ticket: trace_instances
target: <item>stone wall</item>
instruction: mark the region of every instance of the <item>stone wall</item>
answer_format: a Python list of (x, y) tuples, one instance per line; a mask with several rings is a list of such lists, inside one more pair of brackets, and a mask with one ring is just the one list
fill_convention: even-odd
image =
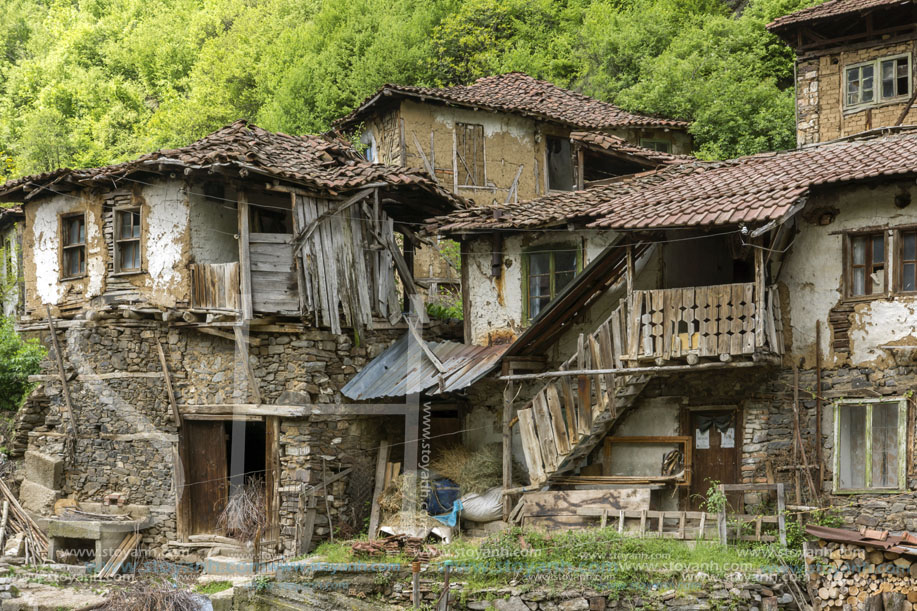
[[(155, 550), (176, 537), (174, 471), (179, 437), (160, 368), (156, 340), (163, 344), (178, 405), (251, 403), (248, 380), (233, 341), (194, 330), (151, 321), (102, 321), (94, 322), (75, 321), (57, 333), (69, 379), (68, 384), (79, 434), (72, 460), (67, 460), (61, 487), (43, 500), (49, 505), (58, 497), (70, 497), (80, 501), (99, 501), (108, 493), (122, 493), (127, 503), (149, 506), (156, 524), (145, 533), (144, 544)], [(351, 337), (308, 328), (298, 333), (250, 333), (261, 344), (249, 346), (250, 360), (264, 404), (345, 403), (339, 391), (343, 384), (405, 331), (398, 326), (369, 333), (358, 346)], [(383, 435), (398, 443), (404, 435), (401, 417), (315, 417), (280, 420), (280, 486), (321, 482), (323, 470), (329, 475), (368, 459), (373, 472), (379, 441)], [(53, 456), (68, 455), (63, 394), (52, 352), (42, 365), (43, 391), (50, 403), (42, 423), (28, 432), (29, 449)], [(332, 524), (352, 523), (356, 511), (348, 505), (349, 478), (342, 479), (327, 491)], [(282, 495), (280, 511), (283, 541), (291, 542), (296, 508), (296, 495)], [(316, 537), (327, 535), (328, 519), (317, 522)], [(34, 333), (50, 348), (49, 332)]]

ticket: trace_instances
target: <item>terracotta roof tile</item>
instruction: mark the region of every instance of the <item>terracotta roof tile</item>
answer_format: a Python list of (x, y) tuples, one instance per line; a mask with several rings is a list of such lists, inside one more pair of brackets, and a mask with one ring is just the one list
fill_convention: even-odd
[(780, 218), (812, 189), (822, 185), (869, 180), (888, 175), (917, 174), (917, 131), (903, 131), (894, 135), (838, 142), (770, 155), (760, 155), (719, 162), (698, 161), (667, 166), (613, 183), (579, 191), (556, 193), (530, 201), (500, 207), (500, 218), (494, 218), (494, 208), (476, 208), (459, 211), (432, 221), (433, 226), (444, 233), (547, 227), (577, 221), (592, 227), (615, 228), (655, 228), (762, 222)]
[(829, 0), (828, 2), (804, 9), (795, 12), (778, 18), (766, 26), (770, 30), (777, 30), (787, 26), (866, 11), (873, 8), (913, 4), (913, 0)]
[(623, 157), (632, 158), (636, 161), (652, 165), (658, 165), (680, 163), (697, 160), (693, 157), (688, 155), (677, 155), (647, 148), (629, 142), (617, 136), (601, 132), (588, 131), (577, 131), (570, 134), (571, 140), (592, 148), (613, 153)]
[(323, 192), (338, 193), (358, 189), (365, 185), (378, 182), (422, 188), (453, 202), (456, 207), (463, 207), (462, 200), (441, 188), (424, 174), (403, 168), (367, 162), (347, 141), (314, 135), (296, 136), (270, 132), (244, 121), (237, 121), (185, 147), (160, 150), (123, 163), (88, 169), (62, 169), (9, 181), (0, 187), (0, 197), (6, 200), (21, 198), (36, 190), (66, 183), (88, 186), (100, 183), (110, 185), (118, 179), (139, 171), (152, 171), (160, 166), (192, 169), (231, 166), (240, 172), (257, 173), (303, 185)]
[(469, 107), (527, 115), (559, 122), (586, 129), (602, 129), (620, 127), (664, 127), (687, 128), (688, 122), (654, 117), (627, 112), (616, 106), (517, 72), (484, 77), (471, 84), (440, 88), (432, 88), (390, 84), (385, 85), (362, 103), (352, 112), (336, 121), (335, 125), (344, 128), (351, 127), (362, 121), (368, 110), (379, 100), (389, 96), (412, 97)]

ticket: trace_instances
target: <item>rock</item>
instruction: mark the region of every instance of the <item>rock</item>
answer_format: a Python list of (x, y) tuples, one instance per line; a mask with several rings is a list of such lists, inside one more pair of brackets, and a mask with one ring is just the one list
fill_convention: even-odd
[(23, 480), (20, 489), (20, 502), (23, 508), (29, 511), (45, 514), (50, 513), (53, 509), (54, 503), (59, 499), (59, 492), (29, 480)]
[(6, 543), (3, 550), (3, 555), (9, 557), (20, 557), (24, 555), (24, 545), (25, 533), (17, 533), (9, 538)]
[[(499, 600), (493, 601), (493, 608), (499, 611), (529, 611), (528, 607), (519, 596), (513, 596), (508, 599)], [(588, 610), (588, 604), (586, 608)]]
[(573, 599), (566, 600), (558, 604), (558, 609), (561, 611), (588, 611), (590, 607), (588, 601), (584, 598), (571, 598)]
[(55, 490), (60, 489), (62, 480), (64, 463), (62, 458), (48, 455), (37, 451), (29, 450), (24, 454), (25, 472), (25, 479), (41, 485), (47, 488)]
[(897, 592), (886, 592), (882, 594), (882, 602), (884, 611), (909, 611), (911, 606), (904, 594)]

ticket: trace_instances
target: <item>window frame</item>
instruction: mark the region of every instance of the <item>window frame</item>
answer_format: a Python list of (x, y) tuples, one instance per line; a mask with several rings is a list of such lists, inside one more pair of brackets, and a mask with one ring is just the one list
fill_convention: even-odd
[[(487, 185), (486, 139), (483, 124), (455, 121), (453, 132), (454, 138), (453, 149), (455, 172), (455, 187), (463, 189), (481, 189), (494, 190)], [(480, 179), (480, 184), (464, 184), (458, 179), (461, 174), (459, 168), (463, 165), (465, 169), (465, 176), (470, 176), (469, 167), (466, 159), (467, 153), (467, 147), (465, 146), (467, 139), (468, 127), (479, 128), (480, 133), (481, 171), (482, 176), (478, 177), (475, 174), (474, 179)], [(461, 143), (463, 147), (463, 155), (459, 155), (459, 148), (460, 144), (459, 135), (460, 130), (463, 133)], [(477, 168), (476, 164), (472, 167)]]
[[(672, 143), (667, 140), (656, 138), (641, 138), (640, 142), (640, 146), (654, 151), (668, 154), (672, 154)], [(665, 150), (660, 150), (654, 146), (660, 144), (665, 144)]]
[[(113, 209), (113, 222), (112, 226), (113, 252), (114, 259), (113, 264), (114, 275), (131, 275), (144, 273), (144, 269), (145, 259), (143, 251), (143, 218), (142, 207), (138, 206), (125, 206)], [(128, 242), (136, 242), (140, 259), (138, 268), (122, 269), (120, 248), (121, 244)], [(121, 216), (125, 213), (136, 213), (139, 217), (139, 237), (121, 238)]]
[[(906, 100), (913, 93), (914, 81), (913, 72), (914, 68), (912, 58), (910, 53), (905, 52), (881, 57), (866, 61), (843, 65), (841, 73), (841, 85), (842, 105), (844, 110), (852, 112), (885, 104), (890, 104)], [(905, 59), (909, 63), (907, 72), (908, 78), (907, 92), (889, 97), (882, 96), (881, 63), (895, 60)], [(848, 85), (848, 70), (861, 69), (866, 66), (873, 66), (873, 97), (871, 101), (867, 102), (860, 101), (854, 104), (848, 103), (847, 93)]]
[(570, 251), (576, 249), (576, 263), (574, 269), (574, 279), (583, 270), (583, 247), (579, 244), (564, 243), (533, 246), (522, 250), (522, 304), (523, 308), (522, 317), (526, 324), (532, 322), (530, 302), (530, 255), (547, 252), (551, 255), (549, 277), (549, 299), (546, 305), (551, 303), (557, 296), (555, 281), (556, 270), (555, 265), (555, 253), (559, 251)]
[[(908, 399), (904, 397), (885, 397), (881, 398), (860, 398), (840, 399), (834, 402), (834, 420), (833, 427), (834, 441), (832, 487), (833, 494), (899, 494), (907, 491), (907, 444)], [(897, 474), (898, 484), (897, 488), (870, 488), (872, 476), (872, 409), (875, 404), (897, 404), (898, 416), (897, 432), (898, 430), (898, 455)], [(861, 489), (840, 488), (841, 449), (840, 411), (844, 405), (864, 405), (866, 409), (865, 421), (866, 425), (863, 433), (866, 437), (864, 475), (865, 488)]]
[[(846, 300), (868, 300), (886, 297), (891, 293), (889, 269), (889, 246), (888, 231), (884, 229), (872, 229), (870, 230), (858, 230), (845, 232), (844, 237), (843, 269), (844, 273), (844, 295)], [(861, 295), (853, 295), (854, 281), (854, 268), (860, 266), (853, 266), (853, 238), (874, 236), (882, 234), (884, 255), (883, 262), (883, 291), (879, 293), (873, 293), (867, 292)], [(868, 241), (869, 247), (869, 260), (874, 268), (875, 263), (872, 259), (872, 248), (871, 241)], [(870, 275), (866, 274), (865, 280), (867, 288), (871, 281)], [(897, 265), (897, 257), (893, 257), (892, 265)]]
[[(915, 249), (917, 249), (917, 226), (911, 225), (894, 228), (894, 257), (895, 279), (894, 290), (895, 294), (908, 295), (912, 295), (917, 294), (917, 258), (905, 260), (903, 252), (904, 244), (903, 236), (908, 233), (915, 234)], [(904, 267), (906, 263), (915, 263), (915, 288), (912, 290), (904, 290)]]
[[(546, 192), (555, 193), (562, 193), (576, 191), (578, 187), (576, 174), (577, 162), (574, 153), (574, 149), (568, 135), (566, 136), (559, 136), (552, 133), (544, 134), (544, 168)], [(549, 142), (551, 140), (566, 141), (570, 154), (570, 167), (571, 171), (570, 178), (570, 188), (566, 189), (551, 185), (550, 177), (551, 173), (550, 166), (552, 155)]]
[[(61, 214), (59, 217), (59, 252), (60, 280), (64, 281), (84, 278), (87, 274), (88, 265), (87, 254), (87, 214), (84, 210), (83, 212)], [(65, 244), (65, 226), (70, 220), (81, 217), (83, 238), (82, 242), (69, 244)], [(83, 269), (80, 273), (73, 275), (68, 275), (68, 270), (67, 261), (68, 251), (73, 251), (76, 250), (82, 250)]]

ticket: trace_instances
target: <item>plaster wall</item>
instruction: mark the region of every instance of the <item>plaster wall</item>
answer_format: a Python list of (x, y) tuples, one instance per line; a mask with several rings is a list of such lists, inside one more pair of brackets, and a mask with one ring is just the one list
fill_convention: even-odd
[(236, 262), (239, 258), (238, 233), (238, 214), (233, 201), (236, 197), (236, 192), (228, 190), (223, 196), (227, 201), (208, 199), (199, 193), (200, 189), (195, 189), (189, 195), (189, 225), (191, 237), (191, 260), (196, 263), (210, 264)]
[[(798, 232), (777, 279), (784, 286), (789, 297), (789, 311), (784, 313), (784, 325), (788, 320), (792, 342), (787, 362), (801, 362), (801, 367), (814, 367), (815, 321), (827, 321), (831, 309), (843, 300), (844, 232), (871, 227), (893, 228), (917, 223), (917, 208), (912, 204), (900, 209), (895, 204), (896, 196), (917, 195), (917, 188), (910, 181), (877, 185), (850, 187), (815, 196), (808, 203), (809, 210), (838, 211), (833, 221), (825, 225), (818, 224), (821, 214), (801, 215), (798, 221)], [(825, 357), (824, 367), (836, 367), (846, 364), (859, 367), (870, 363), (893, 365), (891, 353), (879, 347), (904, 338), (915, 337), (917, 295), (892, 294), (857, 300), (850, 318), (850, 353), (834, 352), (830, 328), (822, 328), (822, 353)], [(897, 248), (894, 244), (894, 232), (888, 232), (886, 268), (889, 272), (889, 282), (894, 286), (894, 259)]]
[(583, 266), (587, 265), (610, 244), (614, 242), (618, 234), (610, 231), (588, 230), (512, 234), (504, 238), (502, 245), (503, 257), (500, 276), (491, 277), (493, 243), (490, 236), (470, 238), (462, 243), (463, 263), (467, 280), (465, 290), (469, 304), (466, 310), (466, 326), (473, 344), (484, 345), (510, 342), (528, 325), (523, 312), (524, 289), (523, 284), (523, 259), (525, 250), (538, 247), (580, 248), (584, 254)]
[[(639, 409), (631, 413), (617, 428), (613, 437), (644, 436), (679, 436), (680, 423), (679, 416), (681, 397), (654, 397), (644, 402)], [(651, 444), (628, 444), (618, 446), (612, 451), (611, 460), (606, 468), (610, 467), (610, 475), (659, 475), (664, 455), (673, 449), (679, 448), (678, 444), (667, 445)]]
[(169, 181), (143, 187), (142, 196), (147, 203), (146, 224), (143, 228), (146, 235), (145, 245), (146, 271), (145, 286), (150, 289), (150, 296), (154, 304), (169, 307), (186, 298), (188, 291), (188, 265), (189, 260), (188, 237), (189, 205), (186, 184), (176, 181)]

